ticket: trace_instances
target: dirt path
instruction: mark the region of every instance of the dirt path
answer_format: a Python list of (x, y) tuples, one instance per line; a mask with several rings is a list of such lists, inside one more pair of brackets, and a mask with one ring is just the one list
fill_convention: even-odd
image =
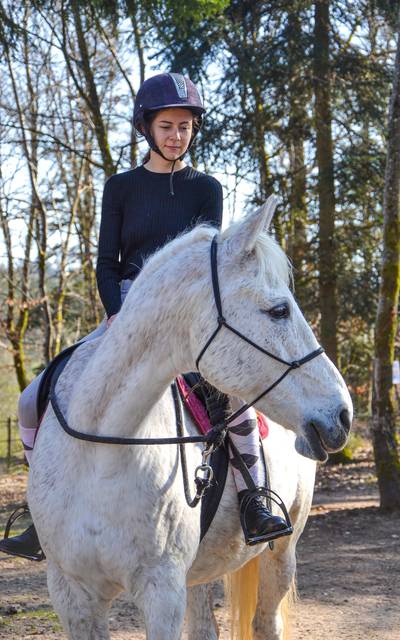
[[(292, 613), (292, 640), (398, 640), (400, 636), (400, 516), (383, 515), (378, 510), (377, 490), (369, 452), (363, 452), (357, 462), (353, 465), (320, 468), (312, 513), (298, 548), (298, 589), (300, 598)], [(60, 640), (64, 637), (47, 595), (44, 564), (34, 564), (1, 555), (0, 560), (0, 639), (45, 638)], [(145, 636), (138, 613), (128, 601), (122, 598), (113, 607), (110, 626), (113, 640), (144, 640)], [(4, 523), (6, 513), (24, 497), (25, 475), (0, 475), (0, 524)], [(221, 588), (216, 587), (215, 609), (221, 630), (221, 640), (228, 640), (227, 617)]]

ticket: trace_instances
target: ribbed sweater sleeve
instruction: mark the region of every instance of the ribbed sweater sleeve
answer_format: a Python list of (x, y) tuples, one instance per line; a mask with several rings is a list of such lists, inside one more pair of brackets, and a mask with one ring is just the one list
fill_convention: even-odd
[(201, 207), (199, 214), (199, 218), (204, 221), (212, 224), (218, 228), (220, 228), (222, 224), (223, 206), (223, 193), (221, 184), (216, 179), (212, 178), (208, 182), (207, 195), (205, 200)]
[(112, 176), (107, 181), (105, 185), (103, 194), (101, 220), (99, 237), (98, 258), (96, 272), (97, 281), (100, 297), (104, 306), (108, 317), (119, 312), (121, 305), (121, 299), (119, 283), (121, 279), (120, 270), (120, 241), (122, 222), (122, 213), (118, 190), (116, 184), (118, 176)]

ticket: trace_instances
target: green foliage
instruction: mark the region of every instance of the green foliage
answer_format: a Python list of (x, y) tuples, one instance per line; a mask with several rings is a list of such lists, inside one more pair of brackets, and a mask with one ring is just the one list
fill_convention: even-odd
[(146, 0), (143, 4), (145, 7), (147, 5), (154, 10), (163, 11), (170, 16), (175, 25), (182, 21), (186, 22), (193, 21), (198, 24), (201, 20), (210, 18), (222, 12), (229, 4), (229, 0), (181, 0), (179, 3), (174, 0)]
[[(12, 358), (10, 353), (0, 348), (0, 396), (1, 400), (0, 407), (0, 423), (2, 427), (9, 416), (14, 417), (16, 414), (17, 402), (19, 394), (19, 390), (14, 372)], [(4, 432), (3, 430), (0, 439), (5, 440)]]

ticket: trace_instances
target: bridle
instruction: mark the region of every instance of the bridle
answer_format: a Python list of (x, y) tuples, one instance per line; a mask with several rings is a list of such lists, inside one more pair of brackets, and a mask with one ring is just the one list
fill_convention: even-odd
[[(220, 424), (214, 426), (207, 435), (152, 438), (132, 438), (92, 434), (78, 431), (69, 426), (57, 400), (55, 389), (58, 376), (53, 377), (50, 392), (50, 401), (56, 416), (61, 426), (68, 435), (81, 440), (97, 443), (121, 445), (142, 445), (181, 444), (203, 442), (210, 443), (221, 442), (226, 428), (229, 423), (271, 391), (293, 370), (298, 368), (323, 353), (324, 349), (320, 347), (299, 360), (289, 362), (273, 354), (254, 342), (229, 324), (223, 316), (218, 276), (217, 251), (217, 233), (213, 238), (210, 251), (212, 283), (215, 303), (218, 312), (217, 327), (205, 344), (196, 360), (196, 366), (198, 370), (201, 359), (223, 326), (255, 348), (263, 353), (287, 366), (286, 370), (279, 378), (252, 401), (243, 406)], [(176, 389), (172, 386), (175, 405), (177, 401)]]
[(287, 366), (287, 368), (279, 378), (254, 399), (229, 416), (224, 422), (225, 427), (271, 391), (293, 370), (298, 368), (322, 354), (324, 350), (321, 346), (311, 352), (299, 360), (287, 361), (272, 353), (262, 347), (243, 334), (227, 322), (223, 314), (218, 274), (217, 250), (218, 246), (217, 238), (218, 234), (215, 234), (212, 240), (210, 252), (212, 284), (215, 304), (217, 309), (217, 327), (205, 344), (196, 360), (196, 367), (200, 373), (199, 364), (204, 354), (223, 327), (227, 329), (259, 351), (277, 361)]

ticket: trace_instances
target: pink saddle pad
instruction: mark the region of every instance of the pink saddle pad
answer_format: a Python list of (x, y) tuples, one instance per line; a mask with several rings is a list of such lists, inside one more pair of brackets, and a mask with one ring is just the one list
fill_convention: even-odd
[[(198, 428), (199, 432), (204, 435), (208, 433), (212, 427), (206, 410), (204, 406), (197, 396), (193, 393), (190, 393), (190, 388), (182, 376), (178, 376), (176, 380), (180, 392), (185, 404)], [(268, 436), (269, 430), (267, 419), (265, 415), (257, 411), (258, 426), (261, 438), (264, 439)]]

